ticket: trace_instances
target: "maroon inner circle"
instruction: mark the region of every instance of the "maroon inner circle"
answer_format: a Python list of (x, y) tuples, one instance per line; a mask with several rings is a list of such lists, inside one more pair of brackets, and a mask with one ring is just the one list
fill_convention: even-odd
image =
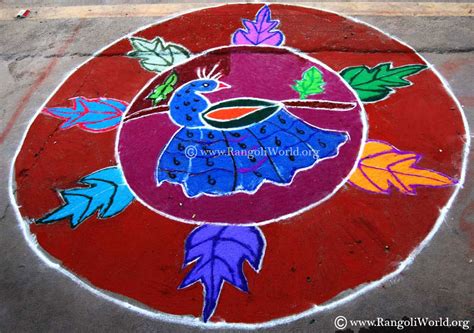
[[(213, 103), (231, 98), (248, 97), (278, 100), (299, 99), (298, 93), (291, 88), (295, 80), (300, 79), (303, 72), (314, 66), (322, 72), (325, 84), (323, 93), (308, 97), (316, 99), (355, 103), (356, 107), (346, 112), (317, 109), (288, 108), (290, 112), (312, 125), (322, 128), (347, 132), (351, 139), (340, 148), (339, 154), (335, 157), (321, 161), (311, 168), (297, 173), (291, 183), (285, 187), (265, 182), (255, 194), (239, 193), (220, 197), (203, 195), (195, 198), (188, 198), (180, 185), (167, 183), (156, 186), (155, 171), (160, 154), (179, 127), (172, 122), (167, 113), (158, 113), (125, 121), (119, 134), (118, 149), (119, 158), (126, 180), (139, 199), (156, 211), (181, 220), (215, 223), (244, 224), (264, 222), (294, 213), (314, 204), (328, 197), (349, 174), (357, 158), (361, 143), (364, 125), (361, 116), (362, 109), (353, 93), (344, 83), (338, 74), (325, 68), (315, 60), (310, 60), (285, 49), (279, 49), (268, 47), (224, 47), (210, 52), (174, 68), (179, 77), (177, 87), (196, 78), (196, 69), (206, 67), (208, 71), (217, 63), (224, 76), (220, 79), (233, 87), (205, 95)], [(152, 106), (151, 101), (146, 98), (155, 86), (163, 82), (169, 71), (158, 76), (142, 91), (129, 108), (128, 115)]]

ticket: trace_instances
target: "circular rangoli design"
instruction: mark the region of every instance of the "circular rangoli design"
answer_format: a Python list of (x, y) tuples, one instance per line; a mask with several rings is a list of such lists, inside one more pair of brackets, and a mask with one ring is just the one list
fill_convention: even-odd
[(461, 108), (432, 67), (408, 46), (365, 24), (324, 11), (289, 5), (235, 4), (194, 11), (147, 27), (108, 46), (72, 73), (51, 96), (31, 124), (14, 163), (15, 198), (28, 242), (47, 262), (97, 294), (129, 308), (158, 318), (195, 325), (222, 325), (224, 321), (235, 326), (269, 325), (291, 320), (343, 302), (399, 273), (433, 235), (462, 183), (466, 132)]

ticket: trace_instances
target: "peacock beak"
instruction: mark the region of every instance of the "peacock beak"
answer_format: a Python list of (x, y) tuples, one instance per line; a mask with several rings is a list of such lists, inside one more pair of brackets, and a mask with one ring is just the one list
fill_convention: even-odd
[(231, 85), (227, 84), (223, 82), (219, 81), (218, 85), (215, 91), (225, 89), (231, 88)]

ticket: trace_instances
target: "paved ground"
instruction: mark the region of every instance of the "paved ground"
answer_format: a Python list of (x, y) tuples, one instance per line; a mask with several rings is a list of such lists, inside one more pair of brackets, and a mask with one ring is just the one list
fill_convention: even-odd
[[(65, 276), (45, 266), (31, 251), (24, 240), (8, 199), (7, 181), (11, 160), (28, 123), (40, 106), (67, 73), (97, 50), (125, 34), (142, 26), (156, 21), (157, 17), (139, 17), (77, 18), (72, 11), (70, 18), (47, 20), (38, 19), (0, 20), (0, 146), (2, 159), (0, 163), (0, 248), (0, 332), (47, 331), (132, 331), (187, 332), (193, 329), (172, 324), (163, 323), (135, 314), (99, 298), (81, 289)], [(300, 331), (325, 332), (334, 331), (333, 320), (338, 314), (353, 319), (372, 319), (378, 317), (397, 319), (407, 316), (449, 317), (453, 319), (469, 319), (474, 326), (474, 288), (472, 283), (474, 271), (474, 226), (473, 191), (474, 171), (471, 166), (466, 177), (467, 181), (447, 219), (430, 244), (400, 276), (389, 284), (365, 294), (354, 301), (331, 311), (302, 319), (287, 326), (279, 326), (267, 331)], [(472, 88), (474, 81), (474, 20), (472, 16), (429, 16), (417, 17), (391, 16), (389, 11), (383, 16), (364, 16), (360, 18), (402, 39), (421, 52), (445, 77), (463, 106), (471, 128), (474, 128), (474, 94)], [(0, 1), (0, 12), (21, 3), (40, 3), (54, 6), (54, 1)], [(97, 2), (91, 1), (63, 1), (67, 4), (93, 4)], [(125, 1), (104, 1), (104, 3), (120, 3)], [(439, 3), (440, 13), (443, 7)]]

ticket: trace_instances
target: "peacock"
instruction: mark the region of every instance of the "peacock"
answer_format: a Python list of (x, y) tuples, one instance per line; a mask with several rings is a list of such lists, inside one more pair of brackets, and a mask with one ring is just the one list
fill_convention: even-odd
[(212, 104), (204, 95), (224, 89), (231, 89), (230, 85), (220, 81), (222, 74), (213, 74), (215, 67), (208, 74), (198, 69), (198, 78), (185, 83), (175, 90), (169, 101), (169, 112), (171, 120), (180, 127), (161, 152), (157, 164), (155, 176), (158, 186), (165, 182), (181, 185), (186, 195), (193, 198), (202, 195), (214, 196), (231, 195), (238, 192), (253, 193), (266, 182), (281, 186), (290, 184), (295, 175), (299, 171), (310, 168), (323, 160), (337, 156), (340, 147), (349, 140), (348, 132), (322, 129), (309, 124), (290, 113), (282, 102), (255, 98), (238, 98), (225, 100)]

